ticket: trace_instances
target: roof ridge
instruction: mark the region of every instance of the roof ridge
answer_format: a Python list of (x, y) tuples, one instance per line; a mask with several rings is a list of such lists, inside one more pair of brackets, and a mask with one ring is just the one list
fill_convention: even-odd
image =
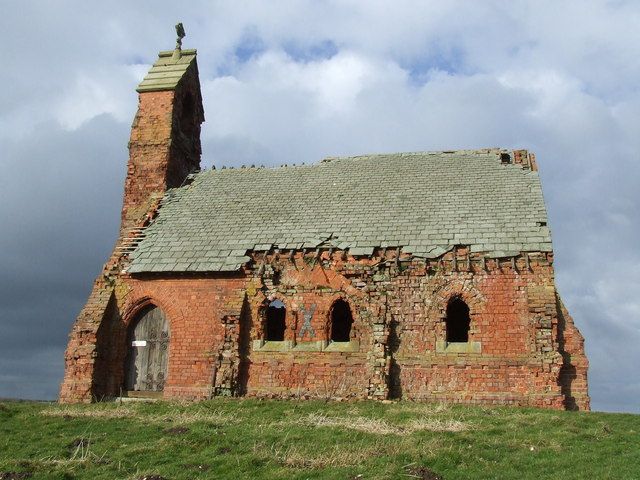
[(423, 156), (427, 155), (431, 156), (438, 155), (482, 155), (497, 154), (510, 151), (507, 149), (496, 147), (488, 147), (490, 148), (476, 149), (446, 150), (434, 151), (393, 152), (374, 153), (346, 156), (332, 156), (326, 157), (319, 162), (322, 163), (326, 163), (337, 160), (354, 159), (393, 156), (407, 157), (416, 156)]
[(432, 151), (395, 152), (375, 153), (347, 156), (329, 156), (313, 162), (307, 163), (303, 162), (298, 164), (262, 165), (242, 165), (238, 166), (230, 165), (223, 165), (202, 171), (221, 170), (258, 170), (262, 169), (275, 170), (289, 168), (312, 167), (317, 167), (324, 163), (329, 163), (334, 161), (368, 159), (373, 159), (379, 157), (414, 157), (427, 156), (450, 155), (472, 156), (487, 155), (497, 155), (510, 152), (509, 149), (494, 147), (489, 147), (491, 148)]

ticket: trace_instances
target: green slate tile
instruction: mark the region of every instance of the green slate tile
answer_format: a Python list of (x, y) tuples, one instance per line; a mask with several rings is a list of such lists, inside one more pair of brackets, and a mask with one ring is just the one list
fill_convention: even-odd
[(187, 271), (227, 271), (239, 268), (250, 259), (245, 256), (246, 250), (289, 249), (314, 249), (319, 245), (369, 252), (376, 246), (389, 247), (401, 246), (430, 258), (437, 258), (458, 243), (469, 244), (472, 250), (493, 255), (526, 250), (552, 251), (549, 229), (538, 225), (547, 221), (539, 176), (516, 165), (501, 165), (497, 151), (478, 152), (385, 154), (336, 159), (308, 166), (211, 170), (196, 175), (191, 185), (171, 190), (164, 199), (157, 218), (146, 230), (146, 235), (132, 256), (131, 272), (150, 271), (158, 264), (176, 264), (172, 268)]

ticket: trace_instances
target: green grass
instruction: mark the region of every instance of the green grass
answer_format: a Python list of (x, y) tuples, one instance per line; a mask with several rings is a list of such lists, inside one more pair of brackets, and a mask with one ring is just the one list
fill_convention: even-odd
[(144, 478), (187, 479), (390, 479), (433, 478), (428, 472), (434, 472), (446, 480), (471, 479), (640, 479), (640, 416), (624, 414), (578, 413), (516, 408), (488, 408), (402, 402), (390, 404), (373, 402), (327, 403), (316, 401), (268, 401), (222, 398), (202, 403), (108, 403), (74, 406), (26, 402), (0, 402), (0, 479), (140, 479)]

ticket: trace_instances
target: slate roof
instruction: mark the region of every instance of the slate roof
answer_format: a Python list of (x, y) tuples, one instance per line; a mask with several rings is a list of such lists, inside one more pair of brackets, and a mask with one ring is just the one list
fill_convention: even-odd
[(130, 273), (149, 272), (180, 272), (235, 271), (249, 260), (248, 251), (326, 247), (346, 249), (353, 255), (370, 255), (375, 247), (402, 247), (403, 251), (419, 257), (436, 258), (457, 245), (469, 245), (472, 251), (498, 257), (514, 255), (524, 251), (552, 251), (551, 240), (538, 172), (517, 164), (501, 162), (499, 149), (479, 151), (383, 154), (328, 159), (314, 165), (268, 168), (216, 169), (196, 174), (191, 184), (167, 192), (157, 217), (146, 229), (145, 237), (131, 254)]
[(175, 50), (159, 52), (159, 57), (137, 88), (137, 92), (143, 92), (169, 90), (173, 90), (188, 68), (196, 58), (197, 51), (194, 49), (183, 49), (178, 56)]

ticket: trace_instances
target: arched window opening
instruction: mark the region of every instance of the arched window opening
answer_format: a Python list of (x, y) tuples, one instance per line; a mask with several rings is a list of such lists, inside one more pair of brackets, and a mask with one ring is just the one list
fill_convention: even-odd
[(468, 342), (469, 340), (470, 319), (469, 312), (469, 308), (465, 302), (459, 297), (453, 297), (448, 304), (446, 312), (446, 342)]
[(284, 341), (286, 308), (283, 302), (279, 300), (274, 300), (269, 305), (266, 312), (266, 341)]
[(353, 321), (352, 314), (348, 303), (340, 299), (333, 304), (331, 311), (331, 341), (336, 342), (346, 342), (350, 341), (351, 328)]

